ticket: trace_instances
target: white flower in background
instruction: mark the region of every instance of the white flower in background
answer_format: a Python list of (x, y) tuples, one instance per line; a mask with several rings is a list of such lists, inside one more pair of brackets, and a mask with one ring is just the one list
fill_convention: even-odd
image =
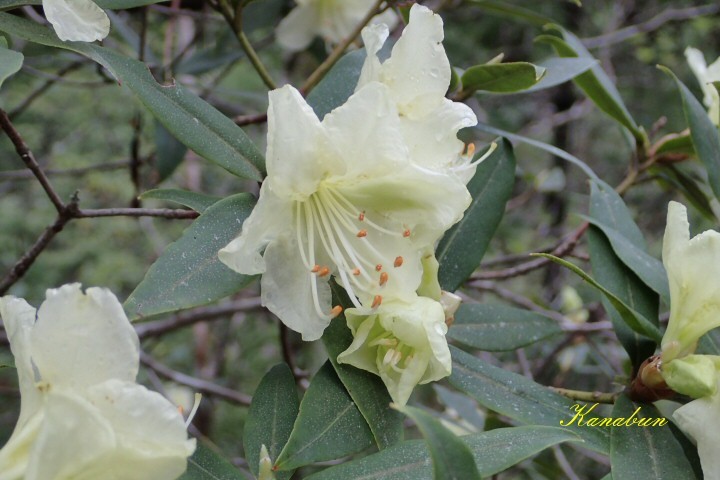
[(420, 283), (422, 251), (460, 218), (472, 199), (466, 188), (456, 177), (420, 168), (412, 162), (400, 132), (399, 118), (386, 86), (374, 81), (351, 96), (346, 103), (328, 114), (321, 122), (297, 91), (289, 86), (270, 92), (268, 119), (267, 176), (261, 188), (258, 204), (244, 223), (241, 235), (219, 252), (220, 259), (232, 269), (245, 274), (262, 274), (262, 302), (290, 328), (301, 333), (306, 341), (318, 339), (333, 317), (341, 312), (340, 306), (332, 307), (328, 278), (333, 274), (360, 312), (368, 314), (382, 303), (384, 298), (413, 299)]
[(355, 91), (360, 90), (370, 82), (378, 81), (388, 86), (400, 116), (403, 136), (410, 150), (413, 161), (421, 166), (439, 171), (451, 170), (466, 183), (473, 177), (477, 161), (472, 163), (473, 149), (465, 154), (464, 144), (456, 137), (459, 129), (477, 124), (477, 117), (467, 105), (449, 100), (445, 96), (450, 83), (451, 67), (442, 44), (444, 36), (442, 18), (425, 7), (416, 4), (411, 8), (409, 23), (394, 46), (390, 58), (381, 63), (377, 55), (388, 36), (388, 28), (383, 25), (372, 25), (363, 30), (362, 35), (367, 51), (367, 56)]
[(416, 385), (438, 380), (451, 374), (451, 357), (445, 336), (447, 329), (444, 310), (440, 303), (425, 297), (417, 296), (409, 302), (392, 300), (382, 304), (374, 313), (367, 315), (356, 309), (348, 309), (345, 313), (348, 325), (355, 338), (349, 348), (338, 356), (338, 362), (349, 364), (380, 376), (395, 403), (405, 405)]
[(178, 409), (159, 394), (135, 383), (139, 365), (139, 340), (115, 296), (106, 289), (89, 288), (84, 295), (78, 283), (47, 291), (46, 300), (37, 311), (23, 300), (10, 296), (0, 298), (0, 312), (15, 360), (21, 396), (20, 416), (12, 436), (0, 452), (0, 480), (127, 480), (174, 480), (186, 470), (186, 458), (195, 450), (195, 440), (187, 438), (186, 426)]
[(58, 37), (64, 41), (78, 41), (91, 42), (104, 39), (109, 34), (110, 26), (109, 18), (103, 10), (90, 0), (43, 0), (43, 8), (47, 19), (52, 25)]
[(702, 89), (704, 95), (703, 102), (708, 109), (708, 113), (712, 122), (716, 125), (720, 124), (720, 96), (717, 90), (712, 84), (712, 82), (720, 81), (720, 57), (708, 67), (702, 52), (694, 48), (688, 47), (685, 51), (686, 58)]
[[(375, 4), (375, 0), (296, 0), (297, 5), (286, 18), (281, 21), (276, 31), (277, 39), (281, 46), (292, 51), (302, 50), (309, 45), (315, 36), (320, 36), (330, 43), (335, 44), (340, 42), (349, 36)], [(381, 14), (373, 18), (372, 23), (382, 23), (388, 25), (391, 29), (399, 19), (393, 10), (387, 10)]]
[(673, 414), (673, 418), (678, 427), (691, 437), (696, 443), (705, 480), (720, 480), (720, 457), (718, 453), (718, 445), (720, 445), (720, 389), (716, 389), (716, 393), (711, 396), (692, 401), (677, 409)]
[(694, 352), (700, 337), (713, 328), (720, 326), (720, 233), (710, 230), (704, 232), (691, 239), (686, 208), (680, 203), (670, 202), (668, 207), (667, 224), (663, 242), (662, 256), (669, 282), (670, 296), (670, 316), (667, 328), (661, 343), (663, 365), (677, 358), (682, 358)]

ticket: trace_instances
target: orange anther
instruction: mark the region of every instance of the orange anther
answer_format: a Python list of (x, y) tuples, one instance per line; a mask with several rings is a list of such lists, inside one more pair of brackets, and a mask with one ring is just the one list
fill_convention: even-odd
[(312, 273), (318, 273), (321, 267), (320, 266), (316, 264), (316, 266), (315, 264), (311, 270)]
[(380, 276), (379, 285), (382, 286), (386, 284), (388, 280), (389, 277), (387, 272), (383, 272)]
[(405, 229), (403, 233), (404, 238), (405, 237), (409, 237), (411, 233), (410, 229)]
[(177, 407), (177, 411), (182, 415), (184, 415), (184, 410), (183, 406), (179, 405)]
[(371, 307), (372, 308), (374, 309), (378, 307), (382, 302), (382, 296), (380, 295), (376, 295), (373, 300)]
[(359, 268), (355, 268), (352, 272), (352, 274), (356, 276), (360, 275), (361, 272)]
[(330, 313), (331, 318), (334, 318), (338, 316), (343, 310), (343, 308), (339, 305), (338, 305), (334, 307), (333, 308)]
[(319, 270), (318, 275), (318, 276), (322, 277), (327, 276), (330, 272), (329, 268), (327, 267), (323, 267)]
[(394, 267), (397, 267), (395, 268), (402, 266), (403, 262), (403, 257), (401, 256), (399, 256), (395, 258), (394, 263)]
[(475, 145), (474, 143), (470, 143), (466, 145), (465, 149), (465, 153), (466, 155), (471, 157), (474, 155), (475, 151)]
[(367, 230), (363, 229), (357, 233), (357, 237), (361, 238), (367, 236)]
[(380, 271), (381, 271), (383, 267), (382, 268), (382, 264), (378, 264), (375, 266), (375, 270), (379, 272)]
[(359, 217), (359, 221), (363, 221), (365, 218), (365, 213), (364, 211), (360, 213), (358, 219)]

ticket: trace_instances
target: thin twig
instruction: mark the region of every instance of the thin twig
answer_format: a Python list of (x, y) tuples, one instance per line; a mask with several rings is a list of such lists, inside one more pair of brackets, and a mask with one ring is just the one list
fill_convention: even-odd
[(250, 396), (223, 386), (176, 371), (164, 365), (145, 352), (140, 351), (140, 358), (141, 363), (154, 371), (160, 376), (179, 384), (187, 386), (200, 393), (211, 396), (217, 397), (242, 406), (249, 406), (252, 400)]
[(105, 209), (82, 209), (73, 214), (71, 218), (84, 218), (107, 217), (121, 216), (138, 217), (158, 217), (170, 219), (193, 219), (198, 217), (200, 214), (192, 210), (178, 209), (161, 209), (139, 208), (107, 208)]
[(267, 122), (267, 113), (261, 113), (263, 114), (244, 115), (236, 116), (233, 120), (237, 126), (243, 126), (253, 124), (263, 123)]

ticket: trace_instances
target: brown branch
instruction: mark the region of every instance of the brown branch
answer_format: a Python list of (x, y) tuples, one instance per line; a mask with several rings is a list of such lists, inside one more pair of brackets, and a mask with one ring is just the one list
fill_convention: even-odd
[(179, 384), (189, 387), (197, 392), (207, 395), (217, 397), (242, 406), (249, 406), (252, 400), (250, 396), (232, 389), (176, 371), (164, 365), (145, 352), (141, 351), (140, 356), (141, 363), (155, 372), (160, 376)]
[(106, 209), (82, 209), (73, 214), (71, 218), (85, 218), (108, 217), (120, 216), (139, 217), (158, 217), (170, 219), (193, 219), (198, 217), (200, 214), (192, 210), (180, 209), (161, 209), (139, 208), (108, 208)]
[(200, 322), (222, 318), (240, 311), (245, 311), (257, 309), (261, 306), (260, 297), (252, 297), (235, 301), (222, 305), (210, 307), (203, 307), (187, 312), (180, 313), (170, 318), (136, 325), (135, 329), (139, 337), (143, 339), (164, 334)]
[(582, 43), (588, 48), (595, 48), (607, 46), (620, 43), (634, 36), (656, 30), (665, 24), (671, 21), (679, 21), (692, 19), (698, 16), (720, 14), (720, 4), (714, 3), (701, 6), (690, 7), (681, 9), (671, 8), (664, 11), (644, 22), (626, 27), (609, 33), (594, 37), (582, 39)]
[(253, 124), (263, 123), (267, 122), (267, 112), (262, 114), (244, 115), (237, 116), (233, 118), (234, 123), (239, 126), (243, 126)]

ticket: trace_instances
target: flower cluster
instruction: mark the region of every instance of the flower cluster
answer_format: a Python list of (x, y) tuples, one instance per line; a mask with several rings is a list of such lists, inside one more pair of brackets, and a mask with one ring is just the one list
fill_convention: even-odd
[(720, 417), (720, 391), (718, 387), (720, 367), (720, 356), (694, 354), (700, 337), (720, 324), (720, 232), (706, 231), (690, 239), (686, 207), (671, 201), (668, 208), (667, 226), (663, 242), (663, 260), (668, 276), (671, 302), (669, 323), (661, 343), (660, 372), (666, 384), (673, 390), (697, 399), (676, 410), (673, 416), (680, 428), (691, 436), (697, 444), (705, 478), (720, 478), (720, 458), (716, 455), (720, 429), (717, 421)]
[(258, 204), (245, 222), (240, 236), (219, 252), (220, 261), (243, 274), (261, 274), (262, 302), (290, 328), (301, 333), (305, 340), (318, 340), (331, 320), (342, 312), (341, 306), (331, 304), (332, 297), (328, 280), (332, 277), (345, 289), (353, 306), (344, 313), (356, 340), (338, 359), (381, 376), (395, 402), (405, 404), (416, 384), (436, 380), (450, 374), (450, 357), (446, 339), (446, 319), (458, 305), (437, 286), (437, 264), (433, 255), (434, 246), (443, 233), (460, 219), (472, 200), (466, 186), (476, 165), (457, 136), (458, 129), (477, 123), (469, 107), (444, 98), (450, 81), (450, 65), (441, 43), (444, 31), (440, 16), (417, 4), (410, 10), (410, 21), (385, 63), (376, 56), (389, 33), (386, 25), (371, 25), (362, 32), (368, 54), (354, 95), (320, 120), (294, 87), (286, 86), (270, 93), (268, 116), (267, 176), (261, 188)]
[(79, 479), (121, 479), (173, 480), (185, 471), (187, 458), (195, 450), (195, 440), (187, 438), (186, 425), (177, 408), (160, 395), (134, 383), (139, 367), (139, 340), (115, 296), (106, 289), (90, 288), (83, 294), (78, 283), (47, 291), (47, 299), (37, 311), (23, 300), (10, 296), (0, 298), (0, 312), (15, 360), (21, 395), (20, 416), (12, 436), (0, 452), (0, 480), (38, 479), (60, 480)]

